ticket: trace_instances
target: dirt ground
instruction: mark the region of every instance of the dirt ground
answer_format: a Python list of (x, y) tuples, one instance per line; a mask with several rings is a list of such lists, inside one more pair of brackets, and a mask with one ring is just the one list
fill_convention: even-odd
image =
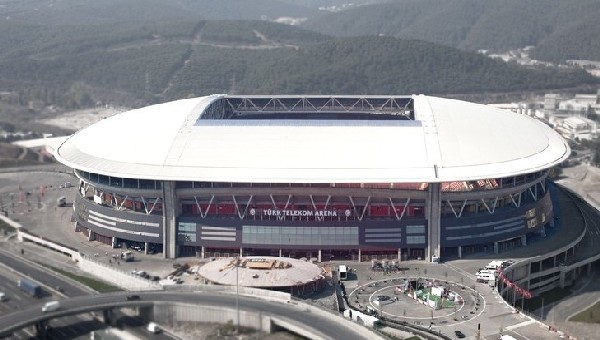
[(600, 169), (588, 164), (579, 165), (563, 169), (563, 176), (558, 180), (556, 182), (571, 190), (586, 199), (597, 208), (600, 208)]
[(40, 124), (57, 126), (66, 129), (79, 130), (101, 120), (125, 111), (128, 109), (120, 107), (118, 108), (109, 106), (107, 107), (100, 107), (96, 108), (72, 111), (61, 114), (53, 118), (49, 118), (38, 120)]

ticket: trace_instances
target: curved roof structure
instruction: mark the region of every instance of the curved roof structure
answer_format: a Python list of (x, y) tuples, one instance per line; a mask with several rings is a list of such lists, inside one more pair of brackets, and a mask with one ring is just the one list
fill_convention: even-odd
[[(438, 182), (506, 177), (545, 169), (560, 163), (568, 157), (570, 150), (566, 142), (548, 126), (530, 117), (480, 104), (422, 95), (400, 97), (380, 96), (244, 96), (213, 95), (205, 97), (180, 100), (129, 111), (107, 118), (76, 133), (59, 146), (55, 153), (58, 160), (75, 169), (117, 177), (165, 180), (231, 182), (318, 183)], [(344, 118), (345, 113), (369, 113), (373, 119), (348, 115), (349, 119)], [(301, 112), (309, 115), (301, 120), (293, 115)], [(278, 119), (278, 115), (289, 115), (284, 119)], [(320, 120), (319, 115), (328, 116)]]

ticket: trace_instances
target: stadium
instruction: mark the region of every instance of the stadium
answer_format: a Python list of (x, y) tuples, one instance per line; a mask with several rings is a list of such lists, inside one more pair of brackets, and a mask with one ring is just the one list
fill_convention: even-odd
[(79, 181), (73, 209), (76, 229), (92, 239), (112, 245), (135, 244), (147, 251), (160, 251), (166, 259), (178, 257), (279, 256), (324, 260), (418, 259), (436, 261), (445, 257), (460, 257), (473, 252), (501, 250), (543, 235), (554, 222), (552, 196), (547, 177), (551, 168), (563, 162), (571, 152), (566, 142), (550, 127), (528, 116), (484, 105), (423, 95), (401, 96), (361, 96), (291, 95), (269, 96), (214, 95), (149, 106), (112, 116), (73, 134), (54, 151), (56, 159), (73, 169)]

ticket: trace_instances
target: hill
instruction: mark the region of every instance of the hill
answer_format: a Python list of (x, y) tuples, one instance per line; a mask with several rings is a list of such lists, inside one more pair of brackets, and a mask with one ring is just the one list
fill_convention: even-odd
[(334, 38), (296, 27), (264, 21), (213, 21), (202, 20), (147, 24), (124, 23), (107, 25), (60, 26), (16, 25), (0, 22), (0, 29), (11, 34), (0, 35), (0, 89), (16, 89), (17, 94), (8, 99), (14, 105), (35, 104), (40, 107), (54, 105), (65, 108), (87, 108), (98, 102), (120, 103), (130, 107), (185, 97), (221, 93), (365, 93), (369, 94), (416, 93), (436, 94), (498, 92), (565, 88), (585, 84), (597, 84), (596, 80), (581, 71), (550, 69), (528, 69), (490, 59), (472, 52), (415, 40), (403, 40), (391, 37)]
[[(330, 35), (339, 36), (383, 35), (406, 39), (419, 39), (462, 49), (502, 51), (540, 45), (540, 51), (534, 55), (541, 60), (564, 60), (566, 56), (575, 59), (587, 59), (600, 60), (600, 25), (594, 24), (600, 16), (600, 0), (579, 0), (573, 1), (551, 0), (516, 0), (494, 1), (466, 0), (397, 0), (392, 2), (355, 8), (340, 12), (325, 14), (313, 17), (301, 24), (304, 28)], [(584, 48), (563, 49), (563, 46)]]
[[(175, 1), (153, 0), (104, 0), (100, 1), (90, 0), (8, 0), (1, 3), (0, 10), (0, 17), (5, 18), (9, 17), (11, 21), (17, 23), (36, 24), (44, 26), (79, 25), (90, 25), (124, 23), (151, 24), (157, 22), (172, 22), (208, 19), (213, 20), (273, 20), (283, 16), (300, 17), (308, 17), (314, 15), (319, 11), (309, 4), (297, 5), (292, 1), (266, 0), (254, 0), (250, 1), (240, 0), (181, 0)], [(335, 0), (320, 0), (326, 4)]]
[[(196, 51), (190, 56), (190, 61), (175, 77), (181, 81), (174, 84), (172, 90), (178, 93), (200, 94), (230, 92), (255, 94), (262, 93), (310, 93), (314, 94), (343, 93), (354, 94), (425, 93), (436, 94), (520, 91), (570, 87), (587, 82), (592, 83), (596, 81), (582, 71), (543, 69), (528, 69), (488, 58), (473, 52), (468, 52), (415, 40), (403, 40), (387, 37), (359, 37), (355, 38), (341, 38), (317, 44), (303, 46), (295, 50), (283, 50), (267, 53), (256, 51), (240, 53), (235, 50), (204, 49)], [(184, 78), (189, 74), (201, 75), (197, 82), (188, 81)], [(220, 80), (209, 83), (208, 78)], [(231, 83), (234, 75), (237, 82)]]

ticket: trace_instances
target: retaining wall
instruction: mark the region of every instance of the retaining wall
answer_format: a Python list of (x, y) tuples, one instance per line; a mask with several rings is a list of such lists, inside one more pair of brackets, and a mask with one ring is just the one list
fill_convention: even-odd
[[(76, 249), (68, 247), (46, 239), (29, 232), (17, 223), (8, 219), (7, 220), (12, 222), (11, 225), (18, 229), (18, 237), (19, 241), (27, 240), (41, 245), (71, 257), (73, 261), (77, 262), (79, 268), (83, 271), (126, 290), (161, 290), (162, 286), (156, 282), (150, 281), (122, 270), (95, 260), (95, 259), (87, 257)], [(3, 220), (7, 219), (0, 215)]]

